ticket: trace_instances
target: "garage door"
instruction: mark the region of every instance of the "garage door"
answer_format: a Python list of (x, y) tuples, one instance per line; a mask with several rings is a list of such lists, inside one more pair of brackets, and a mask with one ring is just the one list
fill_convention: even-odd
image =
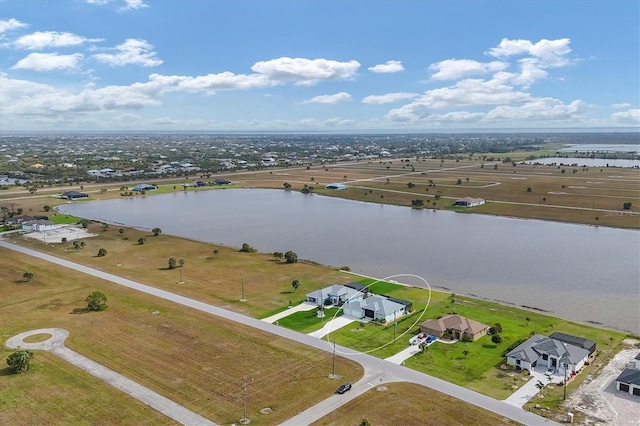
[(640, 388), (634, 387), (633, 390), (633, 394), (636, 395), (640, 395)]
[(620, 386), (620, 390), (623, 391), (628, 392), (629, 390), (629, 385), (627, 384), (622, 384), (621, 382)]

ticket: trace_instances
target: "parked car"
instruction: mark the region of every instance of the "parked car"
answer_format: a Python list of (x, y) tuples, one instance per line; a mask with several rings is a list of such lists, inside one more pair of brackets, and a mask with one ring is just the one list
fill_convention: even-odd
[(339, 387), (336, 391), (337, 394), (343, 394), (348, 391), (351, 390), (352, 385), (349, 383), (345, 383)]
[(437, 338), (437, 337), (432, 335), (428, 335), (426, 339), (425, 343), (428, 343), (427, 344), (432, 342), (438, 339)]
[(422, 341), (426, 336), (426, 334), (424, 333), (420, 333), (409, 340), (410, 345), (416, 345), (422, 342)]

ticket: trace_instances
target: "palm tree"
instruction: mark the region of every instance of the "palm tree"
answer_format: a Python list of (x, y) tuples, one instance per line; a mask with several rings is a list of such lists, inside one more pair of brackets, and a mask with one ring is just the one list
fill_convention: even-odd
[(185, 263), (185, 260), (181, 258), (181, 260), (180, 258), (178, 262), (181, 268), (182, 267), (183, 267)]

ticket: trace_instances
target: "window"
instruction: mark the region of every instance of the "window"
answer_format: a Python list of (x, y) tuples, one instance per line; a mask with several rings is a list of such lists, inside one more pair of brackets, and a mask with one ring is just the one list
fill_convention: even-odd
[(521, 364), (521, 360), (516, 360), (516, 365), (520, 365)]
[(543, 360), (548, 360), (549, 357), (548, 354), (543, 354), (542, 357)]

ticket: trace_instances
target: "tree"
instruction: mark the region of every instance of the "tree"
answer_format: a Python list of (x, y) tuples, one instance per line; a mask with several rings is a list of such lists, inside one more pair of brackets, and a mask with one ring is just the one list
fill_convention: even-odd
[(51, 207), (49, 205), (45, 205), (44, 207), (43, 205), (43, 209), (45, 212), (49, 212), (51, 209)]
[(68, 241), (66, 237), (62, 237), (61, 240), (62, 243), (67, 243), (67, 241)]
[(462, 181), (461, 179), (458, 179), (456, 183), (457, 185), (461, 185)]
[(28, 371), (30, 367), (30, 363), (34, 356), (33, 352), (29, 350), (23, 349), (19, 349), (7, 357), (6, 361), (8, 365), (13, 372), (17, 374)]
[(139, 245), (144, 245), (145, 241), (146, 243), (146, 238), (142, 237), (140, 237), (137, 241)]
[(527, 327), (529, 324), (530, 320), (531, 320), (529, 316), (528, 315), (525, 319), (527, 323)]
[(213, 252), (214, 256), (215, 256), (217, 257), (219, 253), (219, 250), (218, 249), (214, 249)]
[(181, 258), (181, 259), (178, 260), (178, 262), (181, 268), (184, 266), (185, 262), (185, 260)]
[(287, 263), (296, 263), (298, 260), (297, 255), (295, 252), (291, 251), (287, 251), (284, 255), (285, 258)]
[(283, 258), (283, 254), (280, 252), (273, 252), (272, 257), (273, 255), (274, 259), (278, 260)]
[(626, 210), (630, 210), (632, 206), (632, 203), (630, 202), (627, 202), (623, 203), (623, 209)]
[(494, 334), (491, 339), (494, 344), (498, 344), (501, 343), (502, 339), (502, 337), (498, 334)]
[(93, 291), (85, 300), (88, 304), (87, 309), (90, 311), (104, 311), (107, 307), (107, 298), (105, 294), (99, 291)]
[(294, 291), (298, 291), (296, 290), (298, 289), (300, 284), (299, 279), (298, 281), (297, 279), (292, 281), (292, 286), (294, 289)]
[(292, 185), (287, 182), (286, 181), (283, 185), (283, 186), (285, 189), (286, 190), (290, 190), (291, 186)]
[(247, 243), (243, 243), (241, 248), (240, 251), (240, 252), (244, 252), (251, 253), (255, 252), (256, 250)]
[(159, 228), (157, 227), (152, 229), (153, 236), (159, 236), (162, 232), (163, 231)]
[(358, 425), (359, 426), (372, 426), (370, 421), (365, 417), (364, 417)]
[(538, 388), (540, 394), (545, 386), (545, 385), (542, 381), (538, 380), (536, 384), (536, 388)]
[(527, 192), (532, 192), (532, 188), (531, 187), (527, 187)]
[(31, 281), (34, 277), (34, 274), (30, 272), (24, 272), (23, 275), (23, 279), (27, 281), (27, 282)]
[(82, 227), (86, 229), (88, 226), (90, 222), (89, 220), (85, 219), (83, 219), (78, 222)]
[(469, 351), (467, 350), (463, 350), (463, 355), (465, 359), (467, 359), (469, 354)]
[(125, 229), (121, 228), (118, 230), (119, 234), (122, 234), (120, 235), (124, 234), (124, 230)]
[(177, 261), (175, 257), (170, 257), (168, 261), (168, 265), (169, 269), (175, 269), (177, 265)]
[(102, 257), (106, 256), (107, 252), (107, 250), (103, 248), (100, 248), (98, 251), (97, 255), (98, 257)]

